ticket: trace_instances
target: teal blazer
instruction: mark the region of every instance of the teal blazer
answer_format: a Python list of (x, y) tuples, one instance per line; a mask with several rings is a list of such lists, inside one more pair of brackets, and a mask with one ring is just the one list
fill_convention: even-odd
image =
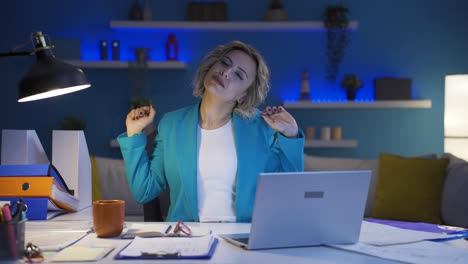
[[(149, 158), (145, 149), (146, 143), (146, 135), (142, 133), (127, 137), (126, 133), (119, 135), (118, 139), (123, 157), (129, 185), (132, 192), (138, 202), (145, 203), (155, 198), (169, 186), (171, 203), (168, 214), (167, 221), (199, 221), (198, 208), (197, 181), (197, 135), (199, 111), (199, 103), (194, 106), (183, 108), (179, 110), (165, 114), (159, 122), (155, 150)], [(233, 118), (233, 124), (238, 163), (236, 183), (235, 208), (237, 222), (250, 222), (252, 214), (258, 174), (262, 172), (276, 172), (303, 171), (303, 162), (304, 134), (300, 129), (298, 138), (288, 138), (273, 130), (261, 117), (261, 113), (257, 111), (256, 117), (249, 119), (245, 119), (234, 113)]]

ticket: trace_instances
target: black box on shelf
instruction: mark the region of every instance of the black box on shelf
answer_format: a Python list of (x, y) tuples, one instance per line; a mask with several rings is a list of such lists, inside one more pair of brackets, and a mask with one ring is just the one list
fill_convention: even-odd
[(14, 223), (8, 223), (0, 222), (0, 263), (4, 260), (16, 260), (22, 258), (25, 246), (25, 224), (26, 220), (21, 220), (20, 222)]
[(408, 78), (396, 78), (386, 77), (384, 78), (378, 78), (374, 80), (374, 84), (375, 100), (410, 100), (412, 97), (411, 90), (412, 80)]

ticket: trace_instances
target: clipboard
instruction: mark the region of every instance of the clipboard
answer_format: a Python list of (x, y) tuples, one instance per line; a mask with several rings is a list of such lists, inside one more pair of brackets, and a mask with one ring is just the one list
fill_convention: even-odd
[[(177, 253), (159, 253), (161, 254), (155, 253), (153, 254), (143, 253), (139, 256), (130, 256), (122, 255), (121, 253), (128, 247), (133, 243), (128, 244), (118, 252), (114, 257), (115, 260), (126, 259), (211, 259), (211, 258), (214, 253), (218, 243), (218, 238), (214, 237), (212, 237), (213, 240), (207, 253), (208, 254), (198, 255), (181, 255)], [(177, 238), (180, 239), (194, 239), (192, 238)]]

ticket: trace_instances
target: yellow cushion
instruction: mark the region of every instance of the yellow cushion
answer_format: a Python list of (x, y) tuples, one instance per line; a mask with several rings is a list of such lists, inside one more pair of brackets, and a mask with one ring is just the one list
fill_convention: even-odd
[(371, 217), (407, 221), (438, 223), (442, 223), (440, 214), (442, 190), (446, 174), (446, 170), (449, 160), (445, 158), (441, 159), (408, 158), (381, 153), (379, 163), (379, 180), (377, 184), (376, 195)]
[(92, 173), (92, 199), (93, 201), (98, 200), (102, 200), (102, 196), (99, 182), (99, 178), (98, 171), (96, 165), (96, 161), (95, 156), (90, 156)]

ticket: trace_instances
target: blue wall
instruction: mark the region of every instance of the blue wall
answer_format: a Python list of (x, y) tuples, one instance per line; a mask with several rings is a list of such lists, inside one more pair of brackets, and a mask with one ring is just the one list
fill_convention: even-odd
[[(382, 151), (404, 155), (416, 155), (428, 152), (442, 153), (443, 149), (444, 76), (448, 73), (468, 72), (467, 52), (468, 36), (464, 30), (468, 24), (468, 18), (464, 12), (468, 7), (467, 1), (447, 0), (430, 1), (384, 1), (357, 0), (342, 1), (350, 10), (350, 18), (359, 21), (359, 28), (352, 35), (340, 73), (358, 73), (362, 78), (366, 86), (358, 92), (358, 98), (369, 98), (373, 96), (373, 78), (385, 76), (408, 77), (413, 79), (413, 97), (432, 100), (432, 109), (356, 110), (351, 109), (331, 110), (291, 110), (301, 128), (342, 125), (344, 138), (357, 138), (360, 147), (353, 149), (306, 149), (307, 153), (328, 156), (375, 157)], [(325, 51), (325, 34), (321, 32), (176, 32), (179, 45), (180, 58), (188, 63), (187, 70), (148, 70), (148, 85), (155, 106), (160, 114), (190, 104), (196, 101), (191, 95), (190, 83), (197, 66), (204, 54), (218, 44), (237, 39), (253, 44), (261, 51), (269, 64), (272, 74), (272, 88), (267, 104), (281, 104), (283, 100), (298, 97), (302, 69), (308, 70), (313, 97), (345, 97), (340, 87), (330, 87), (324, 79), (326, 62)], [(118, 150), (109, 148), (109, 141), (125, 130), (124, 121), (128, 108), (134, 76), (127, 70), (84, 69), (92, 84), (92, 88), (80, 92), (40, 101), (20, 104), (16, 102), (18, 82), (33, 61), (33, 57), (0, 58), (0, 69), (2, 84), (0, 129), (35, 129), (50, 156), (52, 129), (57, 129), (59, 121), (66, 115), (78, 116), (86, 121), (86, 135), (90, 154), (119, 158)], [(56, 39), (80, 39), (83, 59), (98, 59), (98, 44), (100, 40), (120, 40), (123, 58), (129, 56), (132, 47), (145, 46), (152, 48), (151, 57), (156, 60), (162, 59), (168, 32), (120, 32), (109, 29), (109, 20), (125, 20), (133, 2), (128, 0), (70, 1), (53, 0), (35, 1), (18, 0), (3, 2), (0, 11), (0, 52), (5, 52), (28, 40), (30, 32), (40, 30)], [(336, 1), (289, 0), (283, 2), (291, 20), (320, 20), (323, 9)], [(269, 4), (267, 0), (228, 0), (229, 19), (235, 21), (260, 20)], [(183, 20), (187, 1), (152, 0), (153, 20)]]

